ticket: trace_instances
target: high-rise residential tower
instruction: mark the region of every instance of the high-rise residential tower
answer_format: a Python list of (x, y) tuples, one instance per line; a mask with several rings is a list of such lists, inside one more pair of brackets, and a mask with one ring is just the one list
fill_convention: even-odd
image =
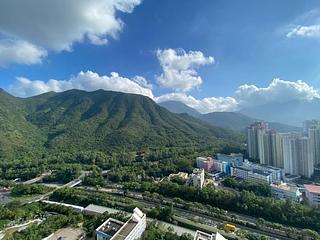
[(303, 130), (304, 134), (308, 134), (309, 129), (313, 127), (320, 127), (320, 120), (307, 120), (303, 122)]
[(247, 129), (247, 149), (249, 157), (250, 158), (256, 160), (260, 159), (261, 157), (264, 158), (261, 152), (262, 152), (263, 148), (264, 148), (262, 138), (263, 140), (263, 135), (268, 128), (267, 124), (264, 122), (259, 121), (261, 122), (256, 122), (250, 125)]
[(300, 134), (291, 134), (283, 137), (283, 150), (284, 166), (285, 172), (290, 174), (297, 175), (301, 175), (307, 177), (311, 177), (314, 171), (314, 163), (313, 146), (310, 138), (301, 136)]
[(308, 129), (308, 135), (310, 139), (311, 143), (313, 146), (313, 153), (314, 161), (315, 165), (319, 165), (320, 163), (320, 125), (318, 126), (313, 126)]

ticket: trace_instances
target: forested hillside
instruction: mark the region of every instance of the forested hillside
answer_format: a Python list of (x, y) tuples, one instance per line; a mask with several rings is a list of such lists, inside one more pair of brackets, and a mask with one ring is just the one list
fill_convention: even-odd
[(34, 155), (46, 152), (74, 152), (86, 150), (95, 150), (105, 152), (121, 150), (138, 150), (147, 147), (165, 147), (190, 146), (208, 144), (222, 147), (225, 143), (237, 145), (242, 141), (242, 137), (234, 132), (211, 126), (199, 120), (184, 114), (174, 114), (156, 104), (150, 99), (144, 96), (99, 90), (94, 92), (88, 92), (77, 90), (72, 90), (61, 93), (48, 93), (26, 99), (16, 98), (2, 91), (0, 96), (1, 138), (1, 157), (13, 158), (20, 157), (24, 154)]

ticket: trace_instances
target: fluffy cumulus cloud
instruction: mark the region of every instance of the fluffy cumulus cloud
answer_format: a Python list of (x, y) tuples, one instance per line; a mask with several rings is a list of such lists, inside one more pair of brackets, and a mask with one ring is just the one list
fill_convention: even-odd
[(214, 63), (214, 58), (210, 56), (206, 58), (203, 53), (199, 51), (192, 51), (186, 52), (182, 49), (178, 50), (170, 49), (163, 50), (157, 50), (157, 56), (163, 71), (161, 75), (157, 76), (157, 80), (160, 85), (174, 90), (179, 91), (185, 92), (190, 90), (202, 84), (202, 80), (198, 73), (196, 69), (201, 66)]
[(320, 25), (312, 25), (306, 26), (298, 25), (296, 26), (295, 26), (291, 29), (290, 30), (286, 35), (288, 38), (297, 37), (304, 37), (309, 38), (320, 37)]
[[(9, 92), (17, 96), (24, 97), (32, 96), (51, 91), (59, 92), (68, 90), (73, 89), (77, 89), (89, 91), (92, 91), (100, 89), (123, 92), (128, 93), (133, 93), (143, 95), (148, 97), (153, 98), (153, 94), (151, 89), (147, 87), (141, 85), (134, 79), (140, 79), (142, 82), (142, 77), (138, 76), (133, 79), (122, 77), (117, 73), (113, 72), (108, 76), (101, 76), (98, 74), (91, 71), (81, 72), (76, 76), (72, 77), (68, 80), (60, 80), (50, 79), (49, 81), (45, 82), (41, 80), (32, 80), (22, 77), (18, 77), (13, 85), (9, 86)], [(144, 78), (143, 82), (147, 84), (147, 82)]]
[(155, 98), (155, 101), (159, 103), (161, 102), (172, 101), (178, 101), (183, 103), (193, 108), (202, 113), (216, 112), (231, 111), (236, 110), (238, 104), (236, 100), (232, 97), (210, 97), (201, 99), (197, 99), (192, 96), (188, 95), (184, 93), (170, 93)]
[(246, 84), (239, 86), (232, 96), (222, 97), (217, 96), (213, 97), (207, 97), (199, 99), (185, 93), (177, 92), (170, 93), (159, 96), (154, 96), (152, 89), (152, 85), (148, 83), (146, 79), (140, 76), (136, 76), (132, 78), (121, 77), (118, 73), (112, 72), (109, 76), (101, 75), (91, 71), (81, 72), (67, 80), (59, 80), (51, 79), (47, 82), (40, 80), (32, 80), (22, 77), (18, 77), (15, 82), (8, 88), (9, 92), (16, 96), (25, 97), (36, 95), (51, 91), (59, 92), (72, 89), (79, 89), (88, 91), (92, 91), (100, 89), (129, 93), (133, 93), (143, 95), (149, 97), (158, 103), (168, 101), (179, 101), (193, 108), (202, 113), (230, 111), (235, 111), (243, 108), (273, 103), (277, 103), (286, 102), (294, 100), (299, 100), (310, 101), (316, 98), (320, 98), (320, 94), (318, 90), (304, 82), (300, 80), (296, 81), (287, 81), (278, 79), (274, 79), (267, 87), (259, 87), (255, 85), (250, 85)]
[[(72, 45), (76, 42), (80, 42), (87, 40), (91, 43), (97, 45), (107, 44), (109, 38), (117, 38), (125, 23), (117, 16), (117, 12), (131, 13), (138, 4), (143, 0), (70, 0), (66, 1), (62, 0), (30, 0), (26, 1), (14, 0), (2, 0), (0, 3), (0, 35), (6, 39), (17, 39), (25, 41), (40, 48), (53, 51), (72, 50)], [(27, 50), (25, 54), (29, 54)]]
[(163, 95), (155, 98), (155, 101), (159, 102), (172, 101), (179, 101), (197, 110), (202, 113), (205, 113), (218, 111), (234, 111), (243, 108), (267, 104), (286, 102), (294, 100), (310, 101), (316, 98), (320, 98), (320, 94), (318, 90), (304, 82), (300, 80), (296, 81), (287, 81), (278, 79), (274, 79), (267, 87), (260, 87), (253, 85), (249, 85), (245, 84), (238, 87), (233, 96), (227, 97), (209, 97), (201, 99), (197, 99), (184, 93), (172, 93)]
[(13, 63), (24, 64), (28, 64), (26, 65), (41, 63), (43, 58), (47, 55), (47, 52), (43, 49), (36, 46), (28, 42), (20, 40), (0, 40), (0, 66), (6, 66)]
[(278, 79), (274, 79), (267, 87), (258, 87), (254, 85), (247, 85), (247, 84), (239, 86), (235, 93), (235, 98), (242, 107), (272, 103), (277, 103), (286, 102), (294, 100), (304, 100), (309, 101), (315, 98), (319, 98), (320, 96), (318, 90), (304, 82), (300, 80), (296, 81), (287, 81)]

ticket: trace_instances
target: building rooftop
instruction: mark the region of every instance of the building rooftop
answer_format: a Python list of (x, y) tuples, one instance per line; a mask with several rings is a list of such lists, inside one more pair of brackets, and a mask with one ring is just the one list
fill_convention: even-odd
[(291, 192), (296, 192), (298, 189), (298, 187), (294, 185), (290, 185), (286, 183), (283, 183), (279, 184), (271, 184), (270, 186), (273, 188), (279, 189)]
[(137, 222), (132, 219), (130, 219), (119, 231), (112, 239), (113, 240), (124, 240), (135, 227), (137, 224)]
[(106, 234), (112, 237), (113, 236), (117, 233), (124, 224), (123, 222), (110, 218), (106, 221), (106, 222), (101, 225), (96, 231), (98, 231)]
[(84, 237), (84, 233), (82, 229), (78, 228), (64, 228), (57, 231), (53, 234), (46, 238), (44, 239), (49, 240), (58, 240), (62, 239), (67, 240), (78, 240), (83, 238)]
[(103, 233), (112, 238), (109, 239), (116, 240), (122, 240), (126, 239), (126, 238), (141, 221), (146, 221), (145, 215), (139, 208), (135, 208), (131, 217), (126, 223), (124, 223), (115, 219), (110, 218), (99, 227), (96, 230), (97, 233)]
[(237, 167), (233, 167), (236, 168), (249, 172), (252, 170), (247, 167), (243, 166), (235, 166)]
[(258, 169), (254, 169), (256, 168), (252, 169), (252, 172), (255, 174), (257, 174), (265, 176), (268, 176), (272, 173), (269, 171)]
[(213, 236), (214, 238), (213, 234), (209, 234), (201, 231), (196, 231), (196, 233), (194, 239), (195, 240), (212, 240), (214, 239)]
[(304, 184), (304, 186), (308, 192), (310, 192), (320, 194), (320, 186), (318, 185), (308, 184)]
[(91, 204), (87, 206), (84, 210), (85, 211), (92, 212), (100, 214), (102, 214), (106, 212), (107, 212), (108, 208), (102, 206)]
[(226, 240), (222, 235), (217, 232), (216, 234), (209, 234), (198, 230), (197, 232), (196, 230), (196, 233), (194, 237), (194, 240)]

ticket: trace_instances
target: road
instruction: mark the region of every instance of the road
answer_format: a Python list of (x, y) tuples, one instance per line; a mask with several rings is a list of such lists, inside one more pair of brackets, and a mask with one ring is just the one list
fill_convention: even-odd
[(37, 196), (30, 200), (30, 198), (26, 203), (22, 203), (24, 204), (28, 203), (29, 204), (34, 202), (38, 202), (42, 200), (43, 200), (49, 196), (54, 192), (59, 189), (66, 187), (71, 187), (71, 188), (76, 186), (80, 184), (83, 181), (80, 179), (76, 179), (74, 180), (73, 180), (63, 185), (59, 186), (51, 191), (45, 194), (38, 196)]
[(22, 183), (22, 184), (27, 185), (29, 185), (40, 181), (46, 176), (50, 175), (51, 173), (52, 172), (49, 172), (41, 174), (41, 176), (31, 179)]

